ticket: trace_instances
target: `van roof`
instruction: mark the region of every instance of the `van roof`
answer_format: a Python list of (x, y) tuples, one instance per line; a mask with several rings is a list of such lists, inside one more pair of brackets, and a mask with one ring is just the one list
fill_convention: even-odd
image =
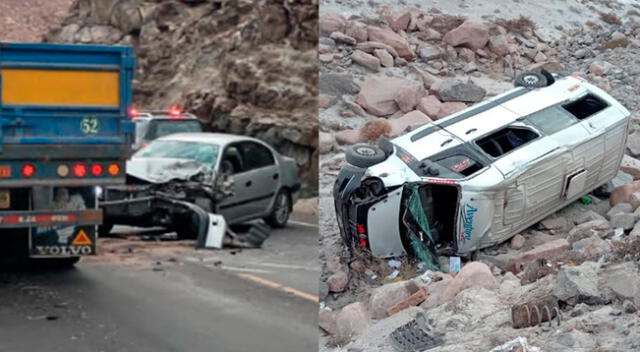
[[(556, 104), (579, 97), (589, 91), (589, 86), (584, 79), (573, 75), (558, 78), (555, 83), (547, 87), (533, 89), (520, 87), (511, 90), (439, 120), (420, 127), (413, 131), (394, 139), (393, 143), (407, 150), (419, 160), (451, 148), (489, 132), (512, 123), (518, 119)], [(612, 100), (607, 97), (600, 97), (608, 102)]]

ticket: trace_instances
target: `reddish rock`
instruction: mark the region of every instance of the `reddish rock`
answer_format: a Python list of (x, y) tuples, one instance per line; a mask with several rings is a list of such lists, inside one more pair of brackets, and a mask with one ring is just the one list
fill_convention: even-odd
[(360, 260), (354, 260), (350, 265), (350, 269), (354, 272), (359, 274), (363, 274), (366, 270), (366, 267), (364, 263)]
[(615, 188), (611, 193), (609, 201), (610, 205), (614, 206), (620, 203), (627, 203), (631, 204), (632, 200), (631, 198), (634, 193), (640, 191), (640, 180), (631, 183), (622, 185)]
[(565, 233), (569, 231), (573, 225), (567, 218), (560, 216), (551, 216), (541, 220), (540, 224), (544, 229), (551, 230), (558, 233)]
[(376, 116), (388, 116), (400, 110), (395, 101), (395, 95), (398, 90), (408, 84), (408, 81), (396, 77), (376, 76), (369, 76), (363, 83), (360, 91), (357, 97), (356, 102), (368, 112)]
[(330, 34), (330, 38), (334, 40), (337, 43), (342, 43), (350, 45), (355, 45), (357, 40), (341, 32), (334, 32)]
[(355, 50), (351, 57), (351, 58), (354, 63), (358, 64), (367, 68), (375, 72), (379, 71), (380, 67), (380, 60), (376, 57), (372, 55), (366, 53), (360, 50)]
[(324, 109), (329, 107), (335, 103), (335, 96), (333, 96), (325, 94), (319, 94), (318, 97), (318, 106), (320, 109)]
[(488, 46), (490, 50), (500, 56), (504, 56), (510, 54), (510, 46), (508, 41), (506, 35), (496, 35), (498, 36), (493, 36), (489, 38)]
[(385, 50), (394, 57), (398, 57), (398, 54), (394, 48), (386, 44), (379, 42), (371, 41), (367, 41), (369, 42), (364, 42), (356, 44), (356, 49), (361, 50), (368, 53), (373, 53), (377, 49), (383, 49)]
[(635, 178), (633, 179), (639, 179), (640, 177), (640, 160), (637, 159), (632, 157), (625, 154), (623, 157), (620, 168), (620, 170), (629, 174)]
[(470, 262), (464, 266), (458, 274), (454, 278), (445, 290), (444, 295), (445, 301), (449, 301), (455, 298), (458, 293), (466, 289), (473, 287), (481, 287), (490, 290), (497, 290), (498, 285), (490, 269), (486, 264), (479, 262)]
[(455, 47), (456, 46), (464, 46), (474, 50), (483, 48), (487, 43), (489, 39), (489, 28), (483, 23), (471, 20), (467, 20), (456, 28), (446, 33), (443, 38), (444, 42)]
[(547, 62), (547, 57), (544, 53), (540, 52), (538, 52), (534, 58), (533, 60), (537, 63)]
[(386, 137), (390, 137), (392, 129), (390, 122), (383, 118), (379, 118), (372, 121), (367, 122), (360, 131), (361, 134), (366, 141), (376, 141), (382, 136)]
[(388, 11), (382, 15), (392, 29), (397, 32), (402, 31), (406, 31), (408, 28), (412, 17), (410, 11), (402, 12), (398, 12)]
[(319, 327), (329, 334), (334, 335), (337, 331), (337, 325), (336, 320), (337, 316), (336, 312), (332, 311), (328, 309), (320, 309), (318, 319)]
[(465, 109), (468, 106), (464, 103), (460, 102), (446, 102), (441, 105), (440, 109), (437, 114), (434, 118), (436, 120), (450, 115), (458, 112)]
[(412, 306), (417, 306), (426, 300), (427, 296), (426, 289), (423, 287), (406, 299), (400, 302), (396, 305), (392, 307), (387, 311), (387, 316), (391, 316), (399, 312)]
[(439, 83), (441, 82), (440, 78), (437, 77), (430, 73), (420, 69), (418, 67), (411, 65), (410, 68), (421, 80), (423, 83), (425, 89), (429, 89), (430, 90), (434, 85)]
[(511, 272), (517, 273), (523, 270), (526, 266), (526, 265), (535, 260), (545, 258), (543, 259), (549, 260), (554, 257), (559, 255), (571, 248), (569, 242), (563, 238), (543, 244), (514, 258), (508, 263), (508, 267)]
[(387, 67), (393, 67), (394, 65), (394, 61), (393, 57), (387, 50), (383, 49), (375, 49), (374, 51), (374, 55), (379, 59), (382, 66)]
[(368, 28), (368, 36), (371, 41), (375, 41), (383, 43), (388, 45), (394, 48), (397, 52), (399, 56), (407, 60), (411, 60), (415, 59), (415, 54), (411, 48), (408, 41), (400, 35), (387, 28), (383, 28), (370, 26)]
[(476, 55), (474, 51), (470, 49), (466, 48), (463, 47), (458, 50), (458, 56), (462, 59), (467, 62), (474, 62), (475, 60), (475, 55)]
[(590, 64), (589, 68), (589, 72), (590, 72), (596, 76), (602, 76), (607, 74), (613, 67), (614, 66), (610, 63), (605, 61), (595, 61)]
[(417, 105), (419, 101), (424, 95), (424, 89), (421, 84), (410, 84), (402, 87), (396, 92), (394, 99), (401, 111), (406, 113), (414, 110)]
[(516, 234), (511, 240), (510, 245), (511, 249), (518, 250), (522, 249), (526, 241), (525, 237), (519, 234)]
[(340, 270), (333, 274), (328, 277), (327, 284), (330, 292), (343, 292), (347, 286), (349, 281), (348, 276), (346, 272)]
[(417, 106), (418, 110), (424, 113), (428, 116), (432, 116), (434, 117), (438, 116), (440, 110), (442, 105), (442, 103), (436, 96), (430, 95), (420, 99)]
[(440, 41), (442, 38), (442, 34), (436, 30), (432, 28), (425, 28), (425, 29), (421, 31), (418, 35), (420, 39), (427, 41)]
[(336, 142), (341, 145), (350, 145), (366, 141), (366, 140), (359, 130), (343, 130), (336, 133), (335, 136)]
[(344, 33), (349, 36), (353, 38), (358, 42), (365, 42), (368, 40), (367, 25), (363, 23), (358, 21), (353, 20), (348, 22), (346, 25), (345, 31)]
[(571, 244), (582, 239), (596, 235), (597, 236), (602, 237), (609, 233), (611, 229), (610, 223), (606, 220), (602, 219), (597, 219), (580, 224), (572, 228), (569, 232), (567, 239)]
[(410, 297), (412, 293), (407, 286), (407, 282), (398, 282), (384, 285), (373, 289), (371, 295), (369, 302), (369, 307), (373, 318), (378, 319), (386, 317), (389, 309), (394, 306)]
[(417, 127), (433, 121), (429, 117), (421, 112), (417, 110), (408, 113), (399, 118), (395, 119), (391, 119), (387, 122), (391, 125), (390, 137), (396, 137), (403, 134), (410, 127)]
[(345, 100), (344, 103), (349, 109), (359, 116), (365, 117), (370, 116), (364, 110), (361, 106), (354, 102), (349, 100)]
[(364, 331), (372, 323), (371, 316), (362, 302), (356, 302), (346, 306), (337, 314), (336, 321), (336, 326), (337, 330), (336, 334), (340, 339), (347, 340), (352, 340)]
[(320, 34), (327, 36), (334, 32), (338, 31), (339, 32), (344, 32), (347, 21), (342, 15), (335, 13), (328, 13), (320, 16), (319, 21), (319, 26)]

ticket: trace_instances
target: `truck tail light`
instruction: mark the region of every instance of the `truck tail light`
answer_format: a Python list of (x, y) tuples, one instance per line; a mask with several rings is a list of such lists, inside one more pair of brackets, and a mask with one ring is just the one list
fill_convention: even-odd
[(59, 177), (66, 177), (68, 176), (70, 171), (68, 166), (63, 164), (58, 166), (56, 171)]
[(36, 172), (36, 168), (33, 164), (27, 163), (28, 164), (24, 164), (21, 169), (21, 172), (24, 177), (29, 178), (34, 176)]
[(113, 163), (108, 166), (108, 170), (109, 175), (113, 176), (117, 176), (120, 172), (120, 166), (117, 164)]
[(102, 165), (98, 164), (93, 164), (91, 167), (91, 174), (94, 176), (100, 176), (102, 175), (104, 171), (104, 167)]
[(73, 170), (73, 174), (77, 177), (85, 177), (87, 174), (87, 167), (86, 165), (81, 163), (78, 163), (74, 165)]

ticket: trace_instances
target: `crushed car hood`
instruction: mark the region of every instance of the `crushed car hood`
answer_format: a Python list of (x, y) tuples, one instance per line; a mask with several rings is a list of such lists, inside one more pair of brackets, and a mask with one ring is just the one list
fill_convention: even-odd
[(147, 182), (159, 184), (168, 182), (172, 180), (188, 180), (196, 175), (207, 172), (208, 169), (201, 163), (193, 160), (168, 158), (135, 158), (127, 161), (127, 174)]

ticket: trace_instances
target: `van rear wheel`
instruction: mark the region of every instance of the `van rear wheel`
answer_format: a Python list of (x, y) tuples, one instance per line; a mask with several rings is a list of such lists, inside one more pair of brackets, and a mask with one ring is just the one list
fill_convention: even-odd
[(539, 88), (546, 87), (548, 83), (547, 78), (543, 74), (535, 72), (525, 72), (518, 75), (515, 80), (515, 87), (535, 88)]

